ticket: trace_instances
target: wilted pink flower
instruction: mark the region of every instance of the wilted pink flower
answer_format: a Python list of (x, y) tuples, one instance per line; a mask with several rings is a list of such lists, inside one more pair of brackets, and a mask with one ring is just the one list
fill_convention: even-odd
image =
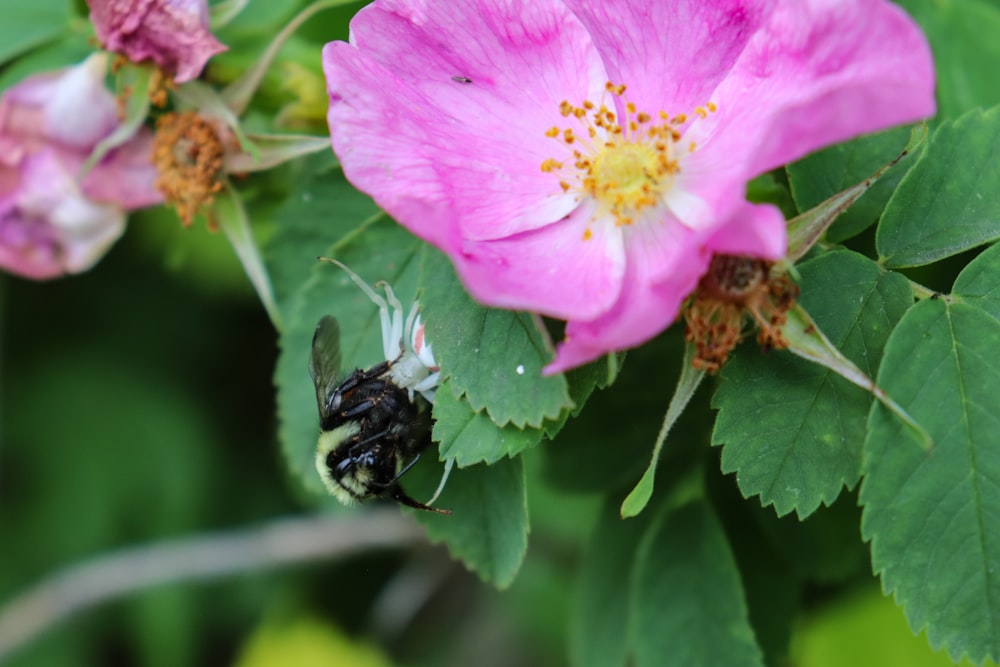
[(122, 146), (108, 154), (79, 181), (77, 176), (94, 147), (118, 127), (115, 101), (103, 85), (106, 57), (93, 57), (81, 65), (56, 72), (30, 77), (0, 95), (0, 268), (39, 280), (88, 269), (123, 231), (125, 211), (163, 201), (153, 186), (157, 174), (151, 163), (151, 134), (145, 130)]
[(376, 0), (352, 20), (350, 43), (328, 43), (323, 55), (331, 102), (329, 116), (333, 144), (348, 178), (397, 220), (449, 254), (469, 292), (488, 305), (534, 311), (569, 321), (550, 372), (565, 370), (606, 353), (646, 341), (671, 323), (716, 253), (778, 259), (786, 252), (785, 221), (777, 208), (745, 201), (746, 181), (827, 144), (934, 113), (934, 80), (930, 49), (917, 27), (899, 8), (883, 0), (506, 0)]
[(135, 63), (151, 59), (163, 70), (173, 75), (174, 81), (181, 83), (198, 77), (208, 60), (214, 55), (228, 49), (209, 32), (207, 0), (87, 0), (91, 20), (101, 43), (107, 50), (122, 54)]

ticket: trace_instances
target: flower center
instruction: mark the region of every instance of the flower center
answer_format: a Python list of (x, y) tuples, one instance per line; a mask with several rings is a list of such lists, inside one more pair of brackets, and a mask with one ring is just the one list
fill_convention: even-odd
[[(590, 197), (598, 204), (595, 219), (610, 215), (618, 226), (631, 225), (645, 209), (661, 206), (679, 171), (681, 128), (688, 120), (684, 114), (672, 116), (661, 110), (655, 116), (638, 110), (634, 104), (624, 99), (626, 87), (608, 82), (604, 88), (612, 97), (620, 99), (625, 112), (623, 119), (605, 104), (598, 105), (588, 100), (578, 107), (564, 100), (560, 105), (560, 114), (566, 118), (573, 117), (583, 125), (587, 136), (578, 135), (573, 128), (551, 127), (545, 135), (558, 141), (571, 151), (572, 160), (546, 159), (541, 166), (542, 172), (558, 174), (563, 192), (575, 192), (581, 197)], [(695, 109), (698, 117), (703, 118), (717, 109), (713, 103)], [(695, 150), (696, 146), (692, 143), (683, 149), (687, 152)], [(588, 229), (584, 234), (585, 240), (591, 236)]]
[(210, 122), (191, 110), (180, 113), (170, 112), (158, 118), (154, 141), (153, 162), (158, 171), (157, 188), (164, 196), (167, 203), (175, 208), (185, 226), (190, 225), (197, 213), (212, 204), (215, 196), (223, 188), (222, 173), (225, 148), (219, 134)]

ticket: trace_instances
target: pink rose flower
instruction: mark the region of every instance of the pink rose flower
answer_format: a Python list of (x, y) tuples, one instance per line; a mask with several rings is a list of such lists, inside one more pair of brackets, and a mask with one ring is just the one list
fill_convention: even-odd
[(198, 77), (208, 60), (214, 55), (228, 49), (209, 32), (207, 0), (86, 0), (90, 9), (90, 18), (95, 27), (98, 39), (107, 50), (125, 55), (130, 60), (137, 63), (150, 58), (164, 71), (173, 75), (175, 82), (182, 83)]
[(352, 19), (350, 43), (328, 43), (322, 53), (331, 101), (328, 117), (333, 145), (348, 178), (398, 221), (448, 254), (471, 295), (487, 305), (533, 311), (568, 321), (565, 338), (547, 372), (561, 371), (650, 339), (671, 323), (717, 253), (779, 260), (786, 249), (785, 222), (777, 208), (745, 201), (746, 181), (830, 143), (934, 114), (933, 61), (925, 38), (905, 12), (885, 0), (504, 0), (377, 0)]
[(37, 280), (83, 271), (92, 266), (124, 229), (125, 211), (161, 202), (163, 197), (154, 187), (157, 174), (151, 162), (152, 134), (145, 130), (106, 156), (79, 181), (78, 173), (95, 146), (118, 127), (115, 99), (103, 86), (106, 57), (92, 57), (81, 65), (56, 72), (30, 77), (0, 95), (0, 268)]

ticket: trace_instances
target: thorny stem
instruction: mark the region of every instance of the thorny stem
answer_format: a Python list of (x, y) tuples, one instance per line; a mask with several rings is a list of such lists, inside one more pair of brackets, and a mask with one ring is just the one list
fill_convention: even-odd
[(280, 519), (246, 530), (181, 538), (106, 554), (54, 573), (0, 608), (0, 662), (26, 644), (68, 618), (103, 604), (156, 586), (229, 577), (242, 573), (339, 557), (370, 550), (403, 548), (424, 542), (423, 534), (413, 519), (393, 508), (373, 510), (348, 516), (324, 517), (306, 516)]

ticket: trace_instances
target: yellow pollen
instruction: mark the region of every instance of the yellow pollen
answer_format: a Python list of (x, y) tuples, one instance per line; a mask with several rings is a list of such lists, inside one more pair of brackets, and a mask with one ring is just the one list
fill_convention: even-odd
[[(617, 227), (632, 225), (651, 208), (664, 206), (664, 200), (680, 170), (677, 158), (678, 147), (689, 118), (684, 114), (669, 115), (664, 109), (653, 114), (638, 109), (634, 103), (623, 98), (627, 86), (608, 82), (605, 86), (605, 99), (597, 101), (585, 100), (577, 106), (565, 100), (559, 104), (561, 117), (575, 119), (579, 124), (573, 127), (552, 127), (545, 131), (546, 136), (561, 143), (565, 152), (563, 159), (547, 158), (541, 165), (542, 172), (559, 174), (558, 184), (563, 192), (576, 194), (579, 199), (590, 198), (597, 203), (594, 220), (610, 215)], [(694, 108), (694, 115), (700, 120), (718, 108), (713, 102)], [(594, 234), (589, 227), (582, 234), (583, 240), (590, 240)], [(696, 144), (692, 141), (687, 144), (688, 152), (695, 150)], [(607, 93), (615, 100), (607, 101)]]

